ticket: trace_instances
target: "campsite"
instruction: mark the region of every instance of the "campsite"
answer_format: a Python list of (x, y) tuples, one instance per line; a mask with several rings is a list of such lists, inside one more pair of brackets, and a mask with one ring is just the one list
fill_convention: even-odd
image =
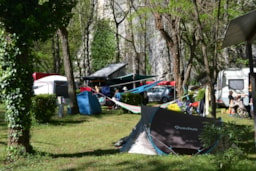
[[(40, 89), (39, 94), (55, 94), (59, 97), (64, 97), (64, 102), (61, 101), (56, 112), (48, 122), (44, 123), (33, 122), (31, 133), (31, 143), (34, 149), (34, 153), (12, 163), (5, 163), (7, 140), (7, 129), (4, 117), (4, 107), (1, 103), (0, 120), (0, 135), (1, 167), (5, 170), (96, 170), (189, 170), (193, 167), (193, 170), (251, 170), (256, 168), (255, 160), (256, 158), (253, 135), (253, 120), (249, 118), (230, 117), (225, 109), (218, 108), (217, 118), (212, 118), (209, 113), (203, 112), (197, 113), (201, 103), (197, 102), (194, 111), (187, 108), (193, 109), (193, 106), (187, 106), (187, 102), (191, 95), (186, 95), (181, 98), (163, 103), (150, 102), (145, 105), (136, 105), (128, 103), (124, 101), (118, 101), (108, 96), (112, 87), (104, 86), (100, 87), (105, 90), (98, 92), (92, 87), (82, 87), (77, 94), (77, 98), (79, 110), (79, 114), (71, 114), (68, 105), (68, 101), (65, 97), (66, 87), (65, 77), (57, 75), (50, 75), (36, 80), (34, 86), (34, 90)], [(147, 84), (141, 85), (123, 92), (117, 92), (122, 96), (129, 95), (140, 96), (141, 93), (154, 87), (160, 84), (166, 84), (166, 82), (158, 81), (154, 81)], [(109, 80), (115, 81), (114, 85), (118, 83), (125, 84), (131, 82), (131, 74), (117, 77)], [(104, 99), (119, 107), (114, 108), (106, 103), (100, 103), (99, 99), (99, 95), (103, 95)], [(146, 76), (137, 75), (138, 79), (144, 78)], [(203, 163), (211, 163), (206, 165)]]
[[(256, 75), (253, 69), (256, 65), (255, 51), (256, 27), (256, 14), (254, 2), (218, 1), (133, 1), (79, 0), (41, 1), (30, 3), (23, 1), (3, 1), (0, 6), (1, 13), (0, 40), (0, 83), (1, 87), (0, 104), (0, 171), (66, 171), (123, 170), (127, 171), (196, 170), (217, 170), (221, 171), (238, 170), (256, 170)], [(248, 67), (246, 74), (227, 74), (226, 70), (235, 67), (243, 68)], [(156, 85), (161, 86), (151, 97), (160, 96), (151, 101), (147, 92)], [(216, 102), (222, 105), (226, 100), (225, 108), (217, 108)], [(165, 93), (164, 86), (171, 88)], [(43, 72), (36, 76), (32, 72)], [(225, 99), (227, 91), (229, 100)], [(221, 81), (216, 84), (217, 78)]]
[(4, 156), (6, 153), (7, 129), (4, 119), (4, 109), (1, 104), (0, 117), (0, 170), (5, 171), (9, 170), (26, 171), (42, 170), (46, 171), (59, 170), (112, 170), (143, 170), (147, 171), (166, 170), (256, 170), (256, 164), (255, 162), (256, 154), (254, 150), (253, 133), (253, 121), (249, 119), (244, 119), (232, 117), (218, 110), (218, 117), (221, 117), (224, 122), (235, 122), (238, 129), (244, 131), (247, 126), (250, 130), (249, 134), (246, 132), (240, 133), (243, 139), (239, 142), (245, 145), (246, 149), (243, 155), (232, 155), (234, 151), (227, 152), (222, 155), (213, 154), (193, 155), (178, 155), (172, 154), (163, 156), (157, 155), (134, 154), (125, 152), (121, 152), (113, 144), (121, 138), (128, 135), (140, 119), (140, 114), (125, 113), (121, 110), (109, 110), (103, 107), (102, 113), (95, 115), (69, 115), (66, 110), (63, 118), (54, 116), (50, 122), (46, 124), (35, 124), (32, 128), (31, 138), (32, 144), (35, 149), (35, 154), (30, 155), (14, 163), (6, 165), (4, 162)]

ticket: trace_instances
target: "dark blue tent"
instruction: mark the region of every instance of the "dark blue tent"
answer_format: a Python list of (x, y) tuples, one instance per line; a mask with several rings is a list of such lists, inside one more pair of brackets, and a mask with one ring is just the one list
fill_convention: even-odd
[(121, 152), (137, 153), (144, 154), (156, 155), (179, 154), (187, 154), (191, 155), (208, 153), (215, 148), (219, 140), (219, 135), (214, 135), (213, 133), (214, 138), (211, 145), (205, 146), (201, 140), (200, 136), (203, 132), (207, 123), (210, 123), (216, 126), (216, 128), (221, 128), (221, 121), (213, 118), (209, 118), (191, 115), (188, 115), (184, 113), (165, 109), (157, 107), (142, 106), (141, 111), (141, 118), (135, 127), (132, 131), (129, 136), (123, 138), (114, 145), (119, 147)]
[(84, 114), (88, 115), (101, 113), (101, 106), (97, 98), (92, 92), (84, 91), (82, 92), (77, 95), (77, 100), (80, 114)]

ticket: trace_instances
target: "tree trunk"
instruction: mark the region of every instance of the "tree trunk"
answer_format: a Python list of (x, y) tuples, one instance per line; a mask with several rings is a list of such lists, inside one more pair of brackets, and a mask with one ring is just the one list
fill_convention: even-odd
[[(12, 161), (17, 157), (27, 153), (32, 153), (33, 149), (30, 143), (30, 138), (31, 118), (30, 114), (31, 98), (33, 94), (32, 87), (33, 84), (32, 73), (33, 70), (32, 61), (28, 52), (28, 48), (21, 45), (17, 43), (17, 48), (18, 46), (22, 50), (20, 54), (16, 56), (12, 56), (12, 57), (6, 60), (7, 68), (3, 68), (2, 71), (4, 75), (11, 74), (11, 77), (5, 80), (5, 84), (2, 85), (5, 91), (2, 95), (5, 102), (6, 108), (6, 118), (8, 125), (8, 159)], [(8, 65), (11, 63), (16, 65)]]
[[(9, 128), (8, 131), (9, 138), (8, 141), (8, 147), (13, 147), (20, 151), (18, 152), (21, 154), (30, 153), (34, 150), (33, 149), (30, 143), (30, 129), (20, 128)], [(13, 154), (11, 154), (16, 152), (14, 151), (9, 151), (8, 157), (9, 156), (13, 156)], [(16, 137), (12, 135), (17, 135), (17, 133), (21, 133), (19, 137)], [(24, 148), (19, 148), (19, 147), (23, 147)], [(23, 149), (24, 150), (19, 150), (19, 149)], [(14, 155), (16, 155), (15, 153)]]
[(170, 29), (171, 35), (170, 35), (163, 25), (163, 21), (162, 17), (163, 16), (156, 12), (154, 14), (155, 18), (156, 26), (165, 40), (169, 50), (170, 50), (173, 60), (173, 75), (176, 82), (176, 90), (178, 94), (178, 97), (181, 97), (183, 94), (181, 74), (180, 64), (179, 39), (178, 26), (179, 28), (179, 18), (171, 19), (170, 17), (169, 21), (173, 21), (173, 23), (170, 23), (168, 29)]
[(54, 34), (54, 36), (52, 38), (52, 53), (54, 61), (53, 64), (53, 68), (54, 68), (53, 72), (56, 73), (60, 73), (61, 63), (59, 51), (59, 38), (58, 34)]
[(212, 99), (211, 100), (212, 109), (213, 109), (211, 114), (212, 114), (213, 117), (216, 118), (216, 108), (214, 92), (214, 78), (212, 78), (213, 74), (211, 75), (210, 65), (208, 59), (208, 55), (207, 46), (204, 40), (203, 27), (200, 19), (199, 14), (198, 8), (196, 0), (193, 0), (195, 10), (195, 14), (196, 22), (198, 27), (199, 35), (199, 40), (201, 43), (201, 48), (204, 61), (204, 64), (207, 75), (207, 80), (209, 84), (209, 90), (211, 94), (212, 95), (210, 95)]
[(61, 39), (62, 43), (63, 58), (64, 64), (65, 73), (67, 77), (68, 83), (68, 93), (70, 100), (70, 110), (71, 114), (75, 114), (79, 112), (77, 103), (76, 94), (76, 88), (74, 80), (73, 70), (69, 48), (68, 37), (68, 33), (65, 27), (61, 27), (60, 29), (59, 27), (58, 33)]

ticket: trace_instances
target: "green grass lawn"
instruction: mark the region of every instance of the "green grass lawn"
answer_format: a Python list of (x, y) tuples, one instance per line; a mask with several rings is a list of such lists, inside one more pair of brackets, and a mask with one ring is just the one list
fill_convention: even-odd
[[(10, 170), (15, 171), (81, 171), (122, 170), (128, 171), (132, 170), (149, 171), (180, 170), (188, 170), (193, 171), (200, 170), (219, 170), (221, 162), (217, 155), (212, 154), (192, 156), (188, 155), (153, 156), (136, 154), (121, 153), (112, 145), (121, 138), (128, 135), (140, 118), (140, 115), (123, 113), (122, 110), (110, 111), (104, 109), (102, 114), (90, 116), (82, 115), (66, 115), (62, 118), (54, 117), (51, 122), (47, 124), (33, 125), (31, 132), (31, 143), (37, 154), (29, 155), (27, 158), (21, 159), (11, 164), (4, 164), (5, 154), (6, 156), (7, 128), (4, 118), (4, 110), (0, 107), (0, 171)], [(221, 112), (217, 115), (222, 118), (224, 122), (236, 122), (238, 126), (244, 125), (251, 126), (252, 130), (252, 134), (246, 135), (252, 140), (244, 142), (246, 147), (250, 148), (249, 153), (247, 158), (240, 160), (233, 165), (229, 166), (229, 170), (256, 170), (256, 155), (255, 148), (251, 148), (254, 145), (253, 138), (253, 120), (230, 117), (226, 114)]]

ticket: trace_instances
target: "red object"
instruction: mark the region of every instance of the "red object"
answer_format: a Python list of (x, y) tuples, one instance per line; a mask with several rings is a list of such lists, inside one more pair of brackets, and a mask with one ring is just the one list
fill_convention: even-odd
[(199, 103), (199, 101), (195, 101), (197, 102), (193, 102), (191, 105), (191, 106), (196, 107), (198, 107)]
[[(156, 85), (168, 85), (175, 86), (175, 81), (161, 81), (161, 82)], [(156, 82), (154, 81), (147, 81), (146, 84), (150, 84)]]
[(87, 91), (91, 92), (92, 90), (92, 88), (88, 87), (80, 87), (80, 92)]
[(43, 73), (39, 72), (35, 72), (32, 74), (34, 81), (47, 76), (54, 75), (60, 75), (56, 73)]

